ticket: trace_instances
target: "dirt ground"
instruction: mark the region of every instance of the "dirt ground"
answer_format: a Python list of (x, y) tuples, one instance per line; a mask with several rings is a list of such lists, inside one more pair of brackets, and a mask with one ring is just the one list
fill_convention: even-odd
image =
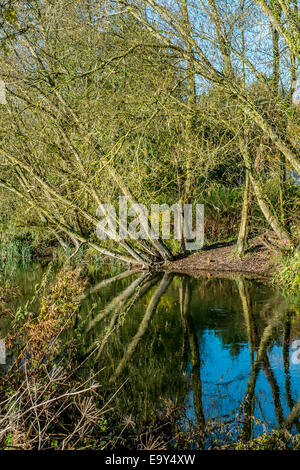
[(233, 254), (235, 244), (224, 244), (221, 246), (213, 246), (204, 248), (202, 251), (195, 253), (186, 258), (179, 259), (166, 265), (164, 269), (169, 271), (187, 274), (199, 274), (204, 271), (213, 275), (219, 273), (230, 275), (231, 273), (266, 277), (270, 276), (273, 268), (272, 255), (264, 245), (259, 242), (259, 240), (254, 239), (250, 244), (251, 248), (244, 258), (239, 258)]

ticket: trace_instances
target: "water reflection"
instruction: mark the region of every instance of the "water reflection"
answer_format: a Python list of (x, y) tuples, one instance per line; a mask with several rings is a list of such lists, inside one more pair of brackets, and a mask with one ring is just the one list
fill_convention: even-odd
[[(235, 430), (245, 441), (267, 430), (285, 428), (299, 433), (300, 397), (300, 365), (292, 360), (292, 342), (300, 337), (300, 320), (293, 305), (289, 304), (281, 295), (262, 282), (240, 278), (228, 279), (205, 277), (198, 279), (167, 273), (136, 273), (126, 272), (92, 282), (83, 299), (81, 311), (76, 320), (75, 328), (81, 344), (78, 362), (84, 360), (85, 371), (101, 371), (100, 378), (103, 396), (119, 389), (114, 399), (114, 409), (121, 419), (129, 414), (134, 421), (143, 424), (149, 423), (153, 414), (165, 409), (170, 403), (181, 411), (178, 419), (187, 427), (196, 426), (201, 432), (213, 421), (235, 425)], [(197, 435), (196, 444), (201, 449), (205, 444), (200, 431)]]
[(104, 280), (91, 290), (83, 303), (82, 315), (80, 319), (84, 344), (82, 355), (97, 347), (97, 364), (105, 364), (105, 383), (118, 385), (127, 382), (117, 399), (119, 409), (145, 420), (153, 410), (157, 410), (170, 400), (177, 406), (183, 405), (183, 418), (193, 422), (201, 429), (212, 419), (228, 422), (241, 423), (241, 434), (245, 441), (263, 431), (283, 427), (292, 428), (295, 423), (299, 431), (300, 366), (291, 362), (291, 343), (300, 333), (299, 322), (292, 307), (277, 293), (261, 282), (252, 280), (207, 278), (197, 279), (169, 274), (137, 274), (125, 273), (112, 281)]

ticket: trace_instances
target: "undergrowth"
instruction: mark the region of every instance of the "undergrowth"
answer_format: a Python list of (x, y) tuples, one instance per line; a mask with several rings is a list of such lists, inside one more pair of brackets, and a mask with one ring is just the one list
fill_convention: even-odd
[(280, 288), (285, 294), (293, 297), (300, 301), (300, 254), (298, 250), (294, 255), (286, 256), (281, 256), (278, 268), (274, 276), (274, 284)]

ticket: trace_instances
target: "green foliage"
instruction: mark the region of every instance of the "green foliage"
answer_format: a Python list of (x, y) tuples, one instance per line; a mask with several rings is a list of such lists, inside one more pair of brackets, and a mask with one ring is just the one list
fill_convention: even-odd
[(274, 283), (284, 290), (290, 295), (293, 295), (300, 300), (300, 254), (298, 250), (294, 255), (286, 256), (282, 256), (280, 260), (280, 264), (277, 272), (274, 276)]
[[(0, 107), (1, 137), (1, 191), (0, 224), (4, 232), (16, 230), (11, 239), (6, 235), (7, 251), (5, 259), (18, 258), (25, 263), (30, 255), (25, 248), (11, 246), (10, 240), (22, 240), (40, 253), (45, 246), (67, 245), (65, 258), (69, 258), (73, 247), (70, 231), (91, 243), (98, 243), (92, 219), (100, 202), (117, 205), (120, 194), (130, 193), (135, 200), (150, 207), (151, 203), (176, 203), (182, 201), (204, 202), (206, 209), (206, 238), (208, 242), (236, 239), (240, 223), (244, 184), (245, 162), (239, 144), (240, 135), (244, 135), (261, 182), (262, 190), (271, 202), (270, 212), (277, 213), (279, 205), (279, 190), (282, 177), (278, 162), (280, 158), (271, 137), (250, 118), (245, 122), (245, 111), (238, 88), (242, 88), (242, 69), (237, 70), (229, 83), (218, 83), (220, 75), (208, 85), (201, 80), (202, 64), (188, 64), (180, 54), (165, 47), (165, 43), (139, 20), (127, 14), (107, 15), (103, 2), (53, 2), (45, 0), (24, 5), (13, 2), (3, 2), (2, 27), (9, 35), (9, 63), (4, 52), (0, 50), (0, 66), (4, 76), (14, 84), (14, 90), (8, 90), (7, 108)], [(243, 95), (280, 135), (287, 134), (292, 144), (298, 131), (298, 121), (289, 104), (289, 90), (284, 89), (274, 97), (272, 77), (257, 74), (247, 78)], [(298, 224), (296, 187), (288, 182), (286, 190), (286, 223), (293, 227)], [(249, 235), (259, 233), (271, 220), (255, 201), (249, 224)], [(131, 250), (112, 240), (106, 241), (100, 245), (116, 256), (132, 254)], [(131, 245), (150, 262), (157, 257), (161, 261), (161, 255), (150, 255), (136, 239)], [(251, 28), (256, 20), (250, 11), (239, 19)], [(179, 244), (171, 240), (169, 247), (176, 256), (182, 251)], [(227, 3), (229, 17), (224, 16), (224, 24), (241, 11), (232, 12)], [(219, 44), (211, 43), (215, 58), (220, 57)], [(223, 67), (222, 63), (215, 63), (216, 69), (207, 71), (208, 76)], [(76, 255), (81, 264), (84, 259), (81, 249)], [(185, 45), (187, 38), (181, 37), (180, 42)], [(191, 90), (191, 83), (196, 89), (196, 96)], [(24, 41), (21, 31), (27, 29)], [(237, 88), (232, 93), (232, 80)], [(65, 256), (58, 252), (56, 256), (61, 259)], [(207, 24), (216, 18), (207, 18)], [(225, 14), (222, 8), (217, 14)]]
[(218, 241), (228, 241), (236, 238), (236, 235), (239, 223), (243, 188), (241, 187), (234, 187), (219, 185), (213, 185), (212, 187), (203, 192), (199, 198), (201, 197), (201, 202), (203, 201), (205, 208), (205, 233), (207, 242)]
[(32, 247), (28, 245), (23, 243), (19, 240), (12, 240), (0, 246), (0, 261), (3, 266), (11, 266), (15, 263), (18, 263), (24, 266), (28, 265), (31, 261), (33, 252)]
[(241, 206), (241, 194), (244, 188), (240, 187), (231, 187), (220, 185), (214, 185), (202, 194), (203, 200), (209, 214), (217, 212), (217, 213), (225, 215), (225, 216), (235, 211), (239, 211)]

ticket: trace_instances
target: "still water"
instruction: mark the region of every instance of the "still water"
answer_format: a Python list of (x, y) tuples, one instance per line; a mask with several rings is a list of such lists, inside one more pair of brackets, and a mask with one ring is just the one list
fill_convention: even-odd
[[(79, 362), (95, 350), (92, 359), (85, 363), (84, 369), (101, 370), (99, 377), (104, 393), (108, 390), (119, 390), (114, 399), (114, 405), (121, 416), (129, 415), (134, 420), (147, 422), (153, 413), (166, 408), (170, 403), (179, 410), (178, 418), (186, 429), (194, 425), (202, 426), (210, 422), (226, 423), (247, 434), (249, 438), (285, 425), (295, 433), (299, 427), (297, 405), (300, 395), (300, 364), (295, 343), (300, 337), (300, 316), (296, 306), (263, 281), (240, 278), (217, 278), (206, 275), (200, 278), (160, 273), (153, 274), (125, 272), (111, 275), (106, 271), (90, 277), (90, 281), (74, 329), (80, 338)], [(18, 276), (19, 292), (12, 301), (14, 309), (31, 296), (42, 269), (36, 266)], [(2, 321), (0, 327), (3, 331), (8, 326)]]

